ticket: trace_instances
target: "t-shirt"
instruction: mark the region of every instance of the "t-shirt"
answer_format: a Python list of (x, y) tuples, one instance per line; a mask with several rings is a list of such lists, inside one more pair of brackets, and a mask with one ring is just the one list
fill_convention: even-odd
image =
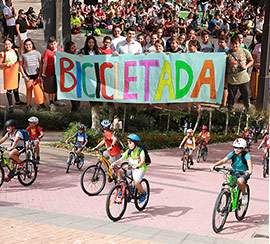
[(20, 138), (16, 145), (16, 146), (20, 147), (24, 147), (25, 145), (23, 138), (24, 138), (21, 132), (17, 130), (11, 137), (11, 134), (7, 132), (5, 135), (6, 136), (12, 141), (12, 144), (17, 137), (19, 137)]
[[(55, 70), (54, 59), (56, 51), (55, 50), (53, 51), (50, 49), (46, 49), (44, 53), (43, 58), (44, 61), (47, 61), (47, 66), (46, 70), (45, 75), (49, 77), (50, 76), (56, 75), (55, 74)], [(61, 52), (63, 51), (61, 47), (57, 47), (57, 51), (61, 51)]]
[(257, 43), (254, 48), (253, 52), (251, 53), (254, 55), (256, 55), (256, 60), (254, 60), (254, 63), (260, 63), (261, 53), (261, 43)]
[(210, 135), (208, 131), (203, 132), (203, 131), (199, 133), (198, 137), (200, 137), (202, 139), (206, 141), (210, 141), (209, 140)]
[(71, 17), (70, 22), (72, 25), (77, 25), (81, 23), (80, 19), (77, 17), (75, 18)]
[(263, 139), (263, 140), (265, 144), (265, 148), (268, 148), (269, 150), (270, 139), (269, 135), (266, 135)]
[[(105, 145), (106, 143), (106, 148), (109, 148), (111, 145), (113, 141), (113, 135), (111, 131), (107, 131), (104, 133)], [(109, 155), (112, 157), (113, 157), (120, 154), (121, 152), (121, 151), (118, 146), (117, 143), (111, 148), (113, 149), (109, 150), (108, 151)]]
[(205, 44), (202, 42), (200, 43), (201, 47), (201, 51), (204, 52), (214, 52), (214, 45), (209, 41), (208, 40), (207, 44)]
[[(227, 83), (232, 85), (236, 85), (243, 84), (249, 82), (250, 78), (248, 73), (247, 70), (242, 70), (238, 62), (232, 55), (230, 52), (227, 52), (226, 65)], [(252, 58), (251, 54), (248, 50), (244, 49), (241, 48), (239, 52), (233, 54), (239, 59), (242, 64), (246, 64), (248, 59)]]
[(99, 47), (99, 49), (101, 52), (101, 54), (105, 55), (109, 55), (113, 53), (113, 50), (111, 49), (104, 49), (103, 47)]
[[(144, 157), (145, 159), (145, 154), (144, 150), (141, 150), (140, 155), (138, 155), (140, 148), (141, 147), (136, 147), (138, 148), (134, 151), (131, 151), (130, 158), (128, 154), (129, 149), (122, 155), (124, 159), (129, 159), (129, 165), (134, 166), (138, 165), (141, 161), (140, 160), (141, 157)], [(142, 169), (145, 171), (146, 171), (147, 166), (145, 163), (139, 168)]]
[(187, 136), (186, 135), (184, 139), (185, 141), (185, 142), (184, 146), (192, 149), (194, 148), (195, 138), (193, 135), (191, 138)]
[(5, 63), (14, 64), (18, 61), (18, 56), (15, 50), (11, 49), (13, 50), (7, 51), (9, 52), (5, 51), (1, 52), (1, 56), (4, 58), (5, 55), (6, 57), (4, 61)]
[(222, 48), (218, 48), (218, 52), (226, 52), (230, 49), (227, 47), (223, 50), (220, 49)]
[(116, 49), (116, 47), (118, 43), (126, 39), (125, 37), (121, 36), (117, 38), (112, 38), (112, 42), (110, 47), (114, 52)]
[(76, 145), (83, 145), (85, 143), (85, 139), (89, 138), (88, 137), (86, 133), (85, 132), (81, 133), (78, 132), (74, 134), (74, 137), (77, 138)]
[[(13, 14), (13, 8), (11, 7), (6, 6), (3, 11), (4, 15), (12, 16)], [(14, 18), (6, 19), (6, 22), (7, 26), (15, 26), (15, 18), (13, 17)]]
[[(241, 158), (241, 154), (240, 156), (236, 155), (236, 159), (232, 166), (233, 169), (242, 171), (246, 171), (248, 170), (248, 166), (243, 163)], [(235, 152), (233, 152), (229, 153), (226, 157), (229, 159), (232, 159), (232, 157), (234, 153)], [(251, 159), (251, 157), (249, 153), (246, 153), (245, 158), (246, 161), (250, 159)]]
[(29, 139), (32, 140), (36, 140), (37, 138), (40, 134), (42, 130), (40, 126), (36, 126), (33, 128), (32, 129), (29, 125), (26, 129), (27, 132), (28, 130), (29, 134)]
[(212, 20), (208, 22), (208, 29), (209, 31), (213, 31), (215, 28), (215, 22)]
[(27, 32), (26, 28), (27, 24), (25, 20), (26, 19), (17, 19), (16, 22), (16, 26), (18, 24), (19, 25), (19, 29), (20, 33), (26, 33)]
[(39, 74), (40, 70), (41, 54), (37, 51), (35, 50), (31, 53), (23, 53), (20, 58), (20, 62), (21, 60), (23, 62), (23, 66), (24, 72), (28, 75), (34, 75)]

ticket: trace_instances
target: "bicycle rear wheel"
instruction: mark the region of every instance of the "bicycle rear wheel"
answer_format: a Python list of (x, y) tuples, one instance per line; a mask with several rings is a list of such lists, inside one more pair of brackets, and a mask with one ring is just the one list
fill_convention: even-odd
[(92, 196), (97, 195), (104, 189), (106, 181), (104, 170), (96, 165), (91, 165), (84, 170), (81, 177), (81, 187), (82, 189), (87, 195)]
[(141, 196), (141, 194), (137, 189), (136, 187), (134, 194), (135, 196), (135, 207), (140, 211), (142, 211), (147, 205), (149, 200), (150, 194), (150, 188), (149, 183), (146, 179), (142, 179), (141, 184), (143, 188), (145, 193), (146, 193), (146, 197), (144, 201), (140, 203), (139, 200)]
[(249, 204), (250, 196), (250, 189), (248, 184), (246, 184), (246, 192), (248, 196), (248, 201), (246, 205), (242, 204), (242, 193), (240, 189), (237, 202), (237, 209), (235, 211), (235, 216), (238, 221), (243, 220), (247, 212)]
[(199, 153), (197, 159), (197, 163), (199, 163), (202, 156), (202, 150), (203, 149), (199, 148)]
[[(0, 187), (2, 186), (4, 179), (4, 174), (5, 176), (4, 171), (4, 170), (2, 166), (0, 166)], [(2, 163), (1, 161), (0, 164)]]
[(77, 169), (80, 170), (81, 170), (84, 164), (84, 159), (82, 162), (79, 158), (78, 160), (79, 160), (77, 163)]
[(25, 164), (24, 165), (18, 174), (18, 181), (24, 186), (28, 186), (32, 184), (36, 179), (38, 170), (36, 165), (34, 162), (34, 161), (26, 159), (27, 160), (25, 160), (21, 162)]
[(106, 212), (108, 217), (113, 221), (117, 221), (121, 219), (124, 214), (126, 210), (127, 204), (127, 200), (125, 194), (125, 192), (123, 196), (122, 195), (123, 184), (119, 184), (114, 186), (113, 187), (110, 191), (107, 196), (106, 203)]
[(212, 227), (215, 232), (218, 233), (222, 230), (225, 224), (227, 217), (229, 213), (229, 204), (230, 196), (229, 192), (225, 189), (222, 189), (217, 198), (214, 207), (212, 217)]
[(203, 157), (202, 155), (203, 161), (205, 161), (207, 160), (208, 153), (204, 148), (203, 151)]
[(267, 164), (266, 160), (264, 160), (263, 171), (263, 178), (266, 178), (267, 170), (267, 165), (265, 164)]

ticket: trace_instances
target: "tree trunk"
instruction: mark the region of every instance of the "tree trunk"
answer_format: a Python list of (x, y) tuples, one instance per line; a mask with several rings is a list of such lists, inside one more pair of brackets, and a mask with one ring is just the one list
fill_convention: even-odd
[(246, 114), (246, 127), (249, 127), (249, 120), (250, 116), (247, 112)]
[(212, 110), (210, 107), (209, 116), (209, 124), (208, 129), (209, 127), (209, 133), (211, 133), (212, 121)]
[(170, 126), (171, 112), (169, 112), (167, 123), (167, 127), (166, 134), (168, 134), (170, 127)]
[(237, 132), (237, 134), (238, 136), (240, 132), (241, 122), (243, 111), (243, 109), (240, 114), (238, 127)]
[(91, 108), (92, 124), (91, 129), (92, 129), (97, 132), (101, 131), (100, 130), (100, 115), (99, 104), (97, 103), (91, 103)]
[(199, 123), (201, 116), (201, 110), (199, 110), (198, 113), (198, 115), (196, 123), (193, 130), (193, 132), (194, 134), (196, 130), (199, 124)]
[(122, 133), (124, 133), (125, 132), (126, 118), (127, 104), (124, 104), (124, 113), (123, 122)]
[(229, 112), (227, 109), (226, 114), (226, 120), (225, 131), (225, 135), (229, 134), (228, 133), (229, 117)]
[(59, 44), (59, 45), (63, 47), (62, 28), (63, 28), (62, 18), (63, 19), (62, 15), (63, 11), (62, 7), (63, 5), (63, 0), (56, 0), (56, 11), (57, 9), (56, 14), (56, 38)]

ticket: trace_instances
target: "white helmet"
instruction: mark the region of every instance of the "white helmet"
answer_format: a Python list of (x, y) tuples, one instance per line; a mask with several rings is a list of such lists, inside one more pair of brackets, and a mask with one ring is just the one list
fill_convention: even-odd
[(193, 133), (193, 130), (191, 128), (187, 130), (187, 133)]
[(37, 123), (39, 123), (39, 119), (37, 117), (33, 116), (28, 119), (28, 122), (33, 123), (39, 124)]
[(246, 145), (246, 140), (242, 138), (237, 138), (233, 143), (233, 147), (235, 147), (246, 148), (247, 144)]

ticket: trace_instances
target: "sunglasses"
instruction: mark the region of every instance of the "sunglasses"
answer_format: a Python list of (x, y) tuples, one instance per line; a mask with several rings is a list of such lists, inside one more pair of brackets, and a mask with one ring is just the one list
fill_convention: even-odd
[(244, 148), (241, 147), (234, 147), (234, 149), (238, 149), (239, 150)]

